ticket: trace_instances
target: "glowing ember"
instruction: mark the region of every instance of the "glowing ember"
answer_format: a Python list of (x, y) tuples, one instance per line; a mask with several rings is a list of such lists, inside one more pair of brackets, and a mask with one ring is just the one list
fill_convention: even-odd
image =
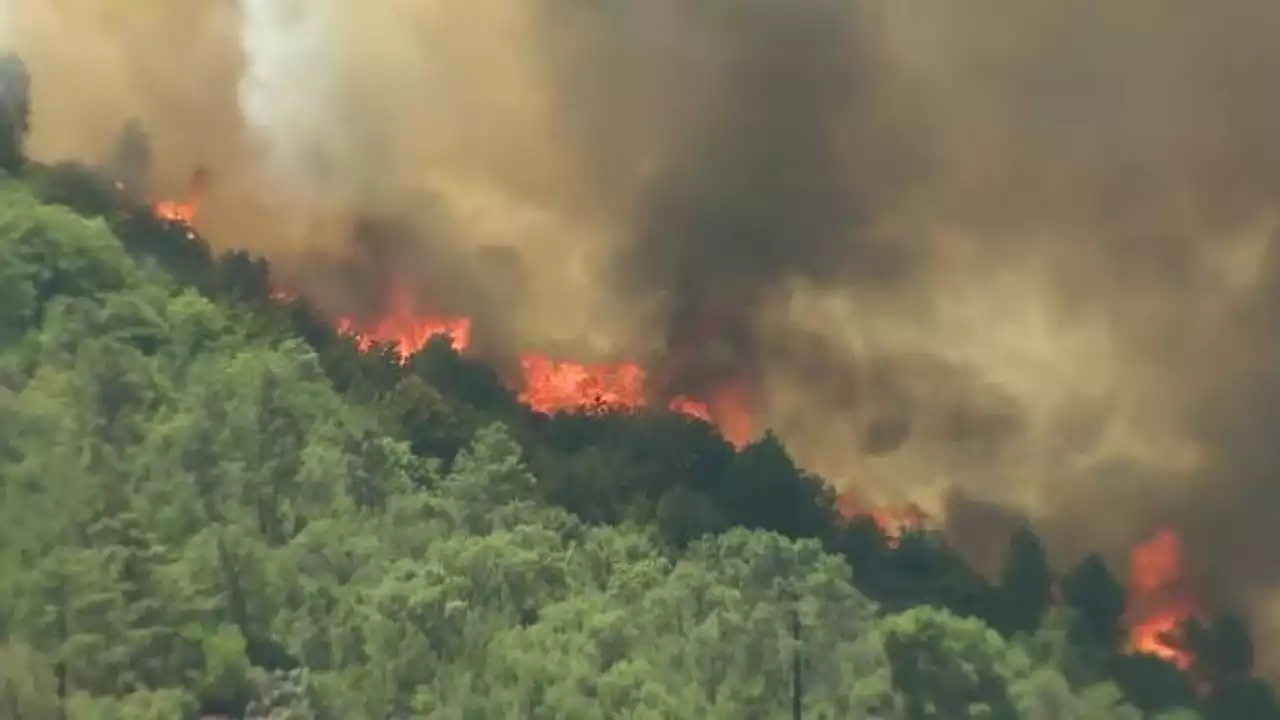
[(1185, 669), (1190, 665), (1190, 656), (1180, 645), (1181, 625), (1197, 612), (1196, 603), (1186, 594), (1182, 568), (1182, 547), (1179, 537), (1168, 529), (1160, 529), (1150, 540), (1135, 547), (1131, 553), (1127, 586), (1127, 608), (1125, 620), (1128, 627), (1127, 648), (1129, 652), (1154, 655)]

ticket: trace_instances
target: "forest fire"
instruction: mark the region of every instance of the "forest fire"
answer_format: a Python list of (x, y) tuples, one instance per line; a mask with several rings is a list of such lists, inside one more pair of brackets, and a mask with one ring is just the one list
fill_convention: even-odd
[(519, 358), (525, 382), (518, 398), (530, 408), (540, 412), (551, 413), (579, 408), (624, 409), (642, 406), (645, 401), (644, 372), (638, 365), (631, 363), (581, 363), (554, 359), (534, 354), (526, 354)]
[[(1199, 610), (1187, 593), (1182, 568), (1182, 546), (1177, 534), (1164, 528), (1132, 550), (1126, 589), (1127, 652), (1153, 655), (1186, 670), (1191, 664), (1190, 653), (1179, 644), (1181, 625)], [(551, 358), (535, 353), (524, 353), (520, 358), (523, 379), (517, 394), (521, 402), (537, 412), (621, 410), (643, 407), (649, 398), (644, 368), (635, 363), (585, 363)], [(405, 358), (422, 348), (432, 336), (447, 336), (458, 353), (469, 349), (471, 325), (467, 317), (415, 315), (407, 291), (393, 292), (387, 315), (361, 329), (351, 318), (340, 318), (338, 328), (353, 335), (361, 348), (387, 343)], [(751, 419), (744, 386), (725, 384), (703, 401), (679, 395), (668, 401), (671, 410), (714, 424), (729, 441), (739, 448), (752, 439)], [(835, 508), (847, 521), (857, 517), (869, 517), (894, 548), (904, 533), (923, 526), (925, 519), (922, 509), (913, 504), (879, 507), (868, 505), (852, 491), (839, 493)]]
[(418, 316), (414, 311), (411, 294), (402, 286), (393, 286), (390, 295), (387, 310), (377, 321), (362, 327), (352, 317), (339, 317), (335, 320), (336, 328), (342, 333), (352, 335), (362, 351), (379, 344), (391, 345), (401, 357), (408, 357), (424, 347), (429, 340), (436, 336), (443, 336), (448, 338), (453, 349), (458, 352), (465, 351), (471, 344), (471, 324), (469, 318), (441, 316)]
[(203, 168), (199, 168), (193, 174), (189, 182), (187, 191), (182, 201), (162, 201), (153, 203), (151, 207), (154, 215), (160, 219), (188, 226), (194, 221), (204, 194), (207, 184), (207, 173)]
[[(589, 363), (553, 358), (537, 353), (522, 353), (519, 359), (522, 377), (517, 393), (520, 401), (534, 411), (550, 414), (563, 411), (600, 411), (635, 409), (647, 404), (649, 397), (646, 372), (639, 364), (629, 362)], [(385, 313), (375, 321), (362, 323), (349, 316), (336, 317), (335, 326), (338, 331), (352, 336), (362, 352), (376, 345), (388, 345), (403, 359), (421, 350), (434, 336), (446, 337), (454, 351), (461, 353), (471, 348), (471, 319), (466, 317), (422, 314), (415, 311), (411, 295), (402, 284), (392, 287)], [(745, 389), (732, 383), (717, 391), (705, 403), (682, 395), (672, 398), (667, 405), (673, 411), (703, 420), (716, 426), (727, 440), (739, 448), (751, 440), (752, 430)], [(292, 296), (278, 289), (272, 296), (282, 301)]]
[[(646, 372), (639, 364), (630, 362), (589, 363), (553, 358), (537, 353), (522, 353), (519, 359), (522, 377), (517, 393), (520, 401), (536, 412), (625, 410), (644, 406), (650, 398)], [(362, 350), (378, 345), (390, 345), (401, 358), (407, 358), (421, 349), (435, 336), (447, 337), (453, 350), (462, 353), (471, 347), (471, 318), (417, 313), (412, 297), (405, 285), (392, 285), (385, 314), (373, 322), (362, 323), (351, 317), (338, 317), (335, 322), (338, 331), (351, 335)], [(727, 440), (739, 447), (751, 440), (751, 427), (743, 389), (732, 385), (704, 402), (681, 396), (671, 399), (667, 405), (674, 411), (704, 420), (718, 427)]]
[[(1163, 529), (1132, 550), (1126, 592), (1127, 652), (1150, 654), (1187, 669), (1192, 657), (1178, 644), (1181, 625), (1198, 611), (1197, 605), (1186, 592), (1182, 569), (1182, 542), (1171, 530)], [(522, 377), (516, 390), (520, 401), (536, 412), (627, 410), (642, 407), (652, 399), (645, 369), (638, 362), (586, 363), (523, 352), (519, 359)], [(466, 353), (472, 346), (471, 318), (419, 312), (406, 285), (392, 286), (385, 311), (377, 320), (363, 322), (348, 316), (335, 318), (335, 329), (352, 337), (362, 352), (376, 345), (389, 346), (403, 359), (419, 351), (434, 337), (445, 336), (456, 353)], [(669, 410), (705, 421), (717, 427), (725, 438), (737, 448), (746, 445), (754, 435), (747, 389), (742, 382), (727, 382), (701, 400), (681, 395), (667, 400)], [(869, 506), (853, 491), (844, 491), (836, 497), (836, 511), (847, 521), (860, 517), (870, 518), (894, 548), (903, 534), (924, 524), (924, 512), (914, 503), (891, 507)], [(156, 217), (185, 227), (190, 237), (205, 185), (204, 171), (197, 171), (184, 201), (155, 202), (150, 208)], [(280, 303), (294, 299), (293, 293), (277, 288), (271, 294)]]
[(1186, 590), (1182, 566), (1183, 562), (1181, 540), (1170, 529), (1160, 529), (1154, 536), (1131, 551), (1126, 594), (1126, 623), (1128, 630), (1127, 648), (1130, 652), (1154, 655), (1185, 669), (1190, 665), (1190, 654), (1180, 645), (1181, 625), (1197, 613), (1198, 607)]
[[(522, 378), (516, 391), (521, 402), (537, 412), (621, 410), (642, 407), (651, 399), (645, 371), (637, 362), (588, 363), (552, 358), (536, 353), (523, 353), (520, 358)], [(360, 350), (365, 351), (376, 345), (388, 345), (403, 359), (422, 349), (434, 336), (446, 336), (455, 352), (463, 353), (471, 347), (471, 318), (421, 313), (414, 306), (412, 294), (404, 284), (392, 284), (384, 313), (373, 322), (362, 322), (350, 316), (339, 316), (334, 320), (336, 330), (352, 337)], [(744, 386), (731, 384), (718, 390), (705, 402), (682, 396), (671, 398), (667, 406), (674, 411), (709, 422), (719, 428), (726, 439), (739, 448), (751, 440), (752, 430)], [(207, 184), (207, 173), (200, 168), (194, 173), (183, 201), (157, 201), (150, 206), (154, 217), (185, 227), (188, 237), (195, 238), (192, 227)], [(292, 300), (293, 293), (276, 287), (271, 294), (278, 302)]]
[(845, 521), (851, 521), (856, 518), (863, 517), (870, 518), (885, 537), (891, 547), (896, 547), (901, 536), (906, 532), (923, 526), (925, 519), (923, 509), (912, 503), (882, 507), (869, 506), (854, 492), (847, 490), (840, 493), (836, 499), (836, 510)]

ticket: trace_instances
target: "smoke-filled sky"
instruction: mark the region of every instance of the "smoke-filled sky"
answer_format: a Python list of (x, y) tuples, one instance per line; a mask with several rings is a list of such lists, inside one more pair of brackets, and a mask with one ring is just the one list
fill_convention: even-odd
[(320, 258), (366, 260), (372, 248), (437, 310), (471, 314), (492, 352), (523, 346), (587, 356), (683, 357), (664, 379), (681, 392), (732, 379), (750, 383), (761, 420), (775, 426), (807, 466), (882, 501), (912, 499), (956, 514), (991, 504), (1035, 520), (1064, 558), (1092, 546), (1115, 552), (1166, 522), (1183, 534), (1204, 586), (1251, 607), (1260, 629), (1280, 634), (1280, 566), (1270, 545), (1280, 540), (1280, 445), (1269, 435), (1280, 422), (1280, 260), (1273, 251), (1280, 186), (1279, 4), (1272, 0), (970, 0), (706, 0), (382, 0), (0, 0), (0, 30), (29, 63), (35, 100), (33, 152), (41, 160), (106, 158), (124, 122), (138, 117), (154, 144), (154, 192), (178, 196), (195, 166), (210, 168), (210, 195), (198, 224), (216, 245), (253, 248), (279, 260), (297, 283), (335, 304), (358, 302), (369, 288), (322, 271)]

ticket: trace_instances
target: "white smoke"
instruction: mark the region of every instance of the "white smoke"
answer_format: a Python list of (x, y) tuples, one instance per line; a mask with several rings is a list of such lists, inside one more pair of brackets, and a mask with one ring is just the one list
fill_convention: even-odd
[(6, 51), (11, 49), (16, 35), (16, 24), (19, 0), (0, 0), (0, 50)]
[(326, 179), (343, 170), (341, 147), (333, 140), (343, 135), (334, 126), (342, 116), (341, 62), (336, 39), (342, 20), (338, 0), (242, 0), (241, 41), (246, 65), (238, 92), (245, 125), (264, 159), (264, 169), (274, 186), (288, 188), (304, 196), (327, 194)]

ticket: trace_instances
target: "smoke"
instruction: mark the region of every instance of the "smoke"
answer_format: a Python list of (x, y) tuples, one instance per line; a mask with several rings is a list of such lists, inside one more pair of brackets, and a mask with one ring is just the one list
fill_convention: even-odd
[(7, 47), (13, 41), (14, 35), (14, 20), (16, 12), (15, 6), (18, 0), (3, 0), (0, 4), (0, 43)]
[(209, 167), (210, 188), (199, 226), (216, 244), (254, 248), (275, 258), (296, 287), (343, 311), (374, 299), (392, 279), (412, 284), (433, 309), (472, 315), (490, 353), (522, 346), (592, 356), (646, 357), (668, 391), (701, 393), (728, 382), (749, 386), (756, 416), (782, 433), (804, 464), (879, 501), (914, 500), (947, 517), (969, 548), (987, 543), (973, 517), (1029, 517), (1064, 562), (1092, 548), (1118, 555), (1162, 522), (1179, 530), (1212, 601), (1246, 606), (1264, 632), (1280, 633), (1280, 566), (1268, 551), (1280, 518), (1270, 476), (1280, 459), (1268, 431), (1280, 420), (1279, 267), (1275, 246), (1280, 166), (1280, 103), (1271, 86), (1280, 68), (1280, 7), (1267, 0), (1142, 0), (919, 2), (621, 0), (613, 2), (399, 0), (366, 7), (336, 2), (51, 0), (14, 5), (12, 37), (31, 69), (37, 158), (104, 159), (127, 121), (138, 117), (152, 144), (154, 192), (179, 196), (194, 167)]
[(362, 170), (348, 155), (351, 144), (360, 140), (342, 132), (345, 109), (338, 74), (341, 67), (340, 48), (335, 41), (339, 36), (342, 3), (293, 1), (247, 0), (242, 3), (242, 46), (245, 57), (245, 72), (240, 85), (240, 107), (250, 131), (255, 133), (266, 158), (266, 169), (282, 181), (308, 184), (299, 190), (323, 197), (326, 183)]
[[(900, 247), (877, 243), (861, 224), (871, 194), (858, 187), (854, 152), (845, 144), (865, 129), (857, 112), (870, 97), (867, 59), (861, 57), (848, 2), (812, 2), (799, 9), (768, 2), (748, 2), (722, 7), (701, 22), (730, 29), (722, 43), (726, 61), (690, 130), (675, 138), (668, 161), (657, 169), (644, 190), (633, 239), (619, 259), (633, 288), (664, 292), (662, 313), (667, 342), (676, 347), (695, 345), (724, 348), (712, 367), (698, 368), (702, 383), (721, 379), (727, 371), (760, 373), (761, 339), (753, 326), (768, 292), (790, 277), (886, 284), (900, 281), (905, 268)], [(681, 387), (677, 376), (675, 391), (697, 391), (699, 387)]]

